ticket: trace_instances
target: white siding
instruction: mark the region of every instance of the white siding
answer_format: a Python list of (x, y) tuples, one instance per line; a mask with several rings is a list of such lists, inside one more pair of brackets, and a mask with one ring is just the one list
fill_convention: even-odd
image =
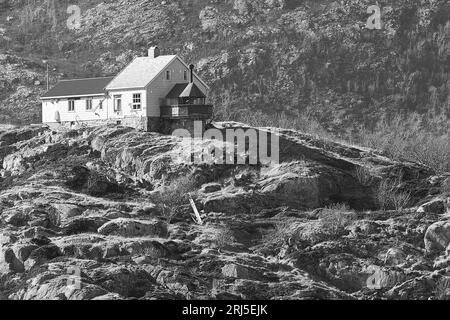
[[(147, 117), (160, 117), (160, 99), (164, 99), (170, 91), (173, 88), (175, 84), (182, 83), (189, 83), (190, 77), (190, 72), (189, 68), (186, 68), (184, 64), (180, 62), (180, 60), (176, 59), (164, 69), (162, 73), (147, 87)], [(203, 92), (207, 95), (208, 94), (207, 89), (199, 80), (198, 77), (194, 77), (194, 82), (199, 88)], [(167, 69), (171, 71), (171, 79), (166, 81), (166, 73)], [(188, 75), (187, 80), (184, 80), (184, 72), (186, 70)]]
[[(56, 114), (59, 111), (59, 119), (61, 122), (88, 121), (93, 120), (106, 119), (106, 101), (103, 102), (103, 109), (99, 109), (100, 102), (106, 98), (98, 95), (98, 97), (89, 97), (81, 98), (78, 100), (74, 100), (75, 106), (75, 111), (69, 111), (69, 99), (45, 100), (42, 103), (42, 119), (43, 123), (57, 123)], [(92, 110), (86, 110), (86, 99), (92, 99)]]
[[(129, 90), (116, 90), (108, 92), (109, 96), (107, 103), (108, 107), (107, 110), (109, 119), (120, 119), (125, 117), (136, 116), (140, 117), (146, 115), (146, 106), (147, 94), (145, 90), (135, 90), (131, 89)], [(133, 98), (133, 94), (137, 94), (137, 93), (141, 94), (141, 110), (133, 110), (132, 108)], [(122, 110), (120, 113), (114, 112), (114, 95), (121, 95), (122, 101)]]

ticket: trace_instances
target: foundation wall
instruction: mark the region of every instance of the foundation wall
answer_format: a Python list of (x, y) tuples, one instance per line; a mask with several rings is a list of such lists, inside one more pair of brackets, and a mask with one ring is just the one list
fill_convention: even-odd
[(91, 127), (114, 124), (134, 128), (139, 131), (158, 132), (169, 135), (178, 129), (186, 129), (194, 136), (194, 125), (195, 121), (201, 121), (202, 125), (202, 134), (205, 130), (206, 120), (190, 119), (164, 119), (157, 117), (125, 117), (120, 119), (111, 119), (69, 122), (69, 121), (58, 123), (46, 123), (50, 128), (55, 129), (63, 127), (64, 128), (68, 128)]

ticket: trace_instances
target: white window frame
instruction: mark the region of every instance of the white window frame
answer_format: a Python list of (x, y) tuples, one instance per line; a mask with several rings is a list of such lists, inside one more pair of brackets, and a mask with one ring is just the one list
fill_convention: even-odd
[(142, 94), (140, 93), (133, 93), (132, 96), (132, 110), (141, 110), (142, 108)]
[(93, 100), (92, 98), (88, 98), (87, 100), (86, 98), (86, 111), (93, 111)]
[(68, 112), (75, 112), (75, 100), (70, 99), (69, 101), (68, 99)]

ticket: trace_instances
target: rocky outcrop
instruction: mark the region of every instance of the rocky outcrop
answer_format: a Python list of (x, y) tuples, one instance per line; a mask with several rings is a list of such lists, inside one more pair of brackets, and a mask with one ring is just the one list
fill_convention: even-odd
[(112, 235), (126, 237), (167, 237), (167, 226), (163, 222), (155, 220), (151, 221), (141, 221), (123, 218), (119, 218), (109, 222), (105, 224), (98, 229), (98, 233), (105, 235)]
[[(0, 296), (12, 299), (205, 299), (371, 299), (375, 297), (398, 299), (413, 297), (436, 299), (445, 297), (445, 281), (439, 278), (450, 264), (447, 216), (441, 209), (448, 204), (448, 195), (442, 187), (443, 180), (427, 168), (413, 163), (390, 160), (376, 151), (322, 141), (291, 130), (276, 130), (281, 146), (280, 164), (230, 165), (185, 163), (178, 161), (185, 144), (177, 138), (112, 126), (59, 132), (41, 129), (35, 133), (11, 134), (5, 156), (0, 193)], [(377, 182), (395, 176), (400, 191), (411, 186), (411, 202), (407, 208), (391, 211), (381, 210), (376, 202)], [(202, 226), (193, 214), (188, 194), (192, 197), (202, 220)], [(216, 124), (217, 128), (245, 128), (241, 123)], [(370, 179), (361, 179), (356, 168), (365, 168)], [(197, 142), (195, 148), (209, 146), (212, 141)], [(414, 291), (415, 284), (422, 292)]]
[(425, 235), (425, 247), (429, 252), (436, 251), (441, 251), (445, 250), (450, 243), (450, 221), (441, 221), (435, 223), (428, 228)]

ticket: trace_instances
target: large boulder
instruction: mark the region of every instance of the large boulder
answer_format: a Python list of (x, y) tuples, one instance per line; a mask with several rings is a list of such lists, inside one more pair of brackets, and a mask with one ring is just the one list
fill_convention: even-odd
[(396, 266), (400, 265), (406, 262), (407, 257), (404, 251), (398, 248), (390, 248), (387, 252), (385, 258), (385, 265), (389, 265)]
[(262, 179), (259, 183), (262, 193), (266, 195), (279, 199), (282, 199), (291, 204), (305, 206), (311, 208), (317, 208), (321, 203), (320, 195), (319, 176), (313, 173), (306, 172), (302, 173), (285, 172), (279, 168), (276, 168), (265, 173), (262, 177)]
[(155, 286), (155, 279), (143, 268), (136, 266), (127, 266), (103, 265), (103, 266), (86, 272), (89, 277), (96, 283), (110, 292), (118, 294), (127, 297), (139, 298), (145, 295), (149, 291), (154, 290)]
[(32, 269), (33, 267), (38, 266), (62, 255), (60, 248), (53, 244), (49, 244), (38, 248), (31, 252), (30, 256), (28, 258), (25, 263), (25, 268), (28, 270)]
[(85, 233), (96, 233), (98, 229), (108, 221), (108, 218), (98, 217), (77, 217), (70, 220), (62, 226), (63, 230), (66, 235), (71, 235)]
[(17, 227), (21, 227), (26, 225), (29, 219), (27, 215), (20, 211), (12, 210), (14, 211), (6, 212), (4, 214), (5, 218), (5, 222), (10, 225)]
[(31, 209), (29, 213), (28, 214), (30, 220), (29, 225), (33, 227), (40, 227), (47, 228), (56, 227), (60, 225), (60, 215), (56, 212), (52, 210), (49, 211), (45, 210), (35, 209)]
[(436, 214), (441, 215), (439, 214), (444, 214), (446, 210), (446, 200), (442, 198), (437, 198), (424, 204), (419, 207), (417, 211), (419, 213), (423, 213)]
[(400, 272), (391, 270), (386, 268), (382, 268), (376, 265), (372, 265), (367, 268), (367, 272), (370, 274), (367, 280), (367, 285), (368, 289), (374, 290), (385, 289), (390, 289), (401, 284), (407, 280), (404, 274)]
[(58, 212), (61, 217), (62, 220), (64, 220), (76, 217), (82, 214), (84, 212), (83, 211), (79, 206), (71, 204), (61, 203), (59, 204), (54, 204), (52, 205), (54, 209)]
[(217, 183), (209, 183), (202, 186), (201, 191), (202, 192), (206, 194), (213, 193), (221, 190), (222, 188), (221, 184)]
[(0, 275), (4, 274), (13, 273), (23, 273), (25, 270), (24, 265), (16, 256), (12, 248), (5, 248), (7, 249), (2, 249), (0, 253)]
[(138, 220), (124, 218), (120, 218), (109, 222), (105, 224), (97, 230), (99, 234), (106, 235), (112, 235), (126, 237), (166, 237), (168, 232), (167, 230), (167, 226), (164, 222), (157, 220), (152, 220), (148, 221)]
[(23, 146), (16, 152), (8, 155), (4, 158), (3, 163), (3, 168), (7, 171), (11, 172), (14, 176), (22, 173), (32, 168), (32, 163), (36, 161), (45, 157), (49, 160), (54, 160), (62, 158), (67, 156), (68, 148), (67, 146), (59, 143), (54, 144), (47, 144), (35, 146), (31, 145), (31, 147), (27, 146)]
[(241, 189), (237, 188), (233, 190), (227, 190), (222, 192), (218, 192), (206, 195), (203, 200), (203, 208), (205, 212), (219, 212), (233, 214), (240, 212), (242, 213), (249, 212), (252, 207), (251, 200), (258, 202), (254, 199), (251, 199), (251, 194)]
[(242, 279), (259, 281), (262, 277), (262, 275), (259, 271), (252, 268), (237, 264), (227, 264), (222, 268), (222, 272), (223, 276), (229, 278)]
[(121, 187), (117, 185), (117, 183), (110, 178), (100, 173), (83, 166), (74, 166), (72, 170), (68, 172), (66, 185), (75, 190), (84, 192), (90, 195), (99, 197), (106, 195), (110, 193), (119, 193), (123, 191)]
[(61, 264), (51, 264), (47, 267), (42, 267), (42, 270), (32, 278), (19, 290), (10, 295), (8, 299), (15, 300), (88, 300), (107, 294), (108, 292), (100, 286), (87, 282), (85, 282), (82, 276), (78, 277), (72, 270), (71, 264)]
[(435, 223), (428, 228), (426, 232), (424, 240), (425, 244), (425, 247), (428, 252), (437, 251), (444, 251), (450, 243), (450, 221), (442, 221)]

